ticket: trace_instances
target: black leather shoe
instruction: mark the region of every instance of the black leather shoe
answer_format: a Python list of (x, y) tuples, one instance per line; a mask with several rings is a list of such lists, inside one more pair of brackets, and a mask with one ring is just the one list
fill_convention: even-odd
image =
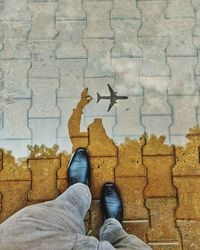
[(100, 198), (101, 206), (102, 210), (104, 219), (113, 218), (117, 219), (118, 221), (122, 223), (123, 217), (123, 206), (121, 198), (120, 193), (116, 185), (112, 183), (106, 183), (103, 187), (101, 194), (101, 200)]
[(87, 149), (85, 148), (78, 148), (73, 155), (69, 164), (68, 171), (68, 177), (69, 185), (72, 185), (76, 183), (81, 183), (85, 184), (89, 186), (90, 182), (90, 164)]

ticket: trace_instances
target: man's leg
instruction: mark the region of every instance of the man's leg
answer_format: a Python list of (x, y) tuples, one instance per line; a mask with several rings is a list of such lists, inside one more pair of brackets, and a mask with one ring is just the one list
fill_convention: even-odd
[(115, 248), (120, 249), (127, 249), (132, 250), (130, 249), (137, 250), (149, 250), (152, 248), (146, 244), (141, 240), (135, 236), (133, 235), (128, 234), (122, 227), (121, 223), (117, 220), (113, 218), (108, 218), (110, 219), (105, 220), (103, 225), (100, 230), (100, 240), (103, 241), (107, 241), (111, 243)]

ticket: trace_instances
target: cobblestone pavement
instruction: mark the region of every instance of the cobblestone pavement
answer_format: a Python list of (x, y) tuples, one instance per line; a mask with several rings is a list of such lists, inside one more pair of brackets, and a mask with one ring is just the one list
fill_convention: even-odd
[[(91, 168), (91, 190), (93, 198), (91, 208), (86, 218), (85, 223), (88, 234), (97, 236), (99, 228), (102, 222), (99, 203), (100, 193), (103, 183), (110, 181), (115, 182), (120, 189), (124, 206), (124, 219), (123, 224), (126, 231), (135, 234), (146, 242), (155, 250), (197, 250), (200, 246), (200, 200), (199, 196), (200, 182), (200, 164), (199, 160), (200, 136), (200, 128), (191, 128), (187, 136), (189, 141), (186, 146), (171, 146), (164, 144), (164, 137), (144, 136), (137, 140), (128, 139), (117, 147), (107, 135), (101, 119), (95, 119), (88, 127), (88, 131), (83, 133), (80, 129), (81, 115), (83, 108), (89, 106), (88, 102), (87, 91), (84, 91), (81, 99), (70, 118), (68, 124), (73, 150), (82, 146), (87, 147), (90, 156)], [(36, 147), (30, 147), (30, 153), (28, 158), (16, 163), (15, 158), (8, 152), (0, 151), (0, 223), (24, 206), (53, 199), (65, 190), (68, 185), (66, 175), (66, 168), (72, 155), (64, 153), (57, 153), (57, 148)]]
[[(94, 0), (0, 0), (0, 105), (2, 110), (0, 117), (0, 146), (12, 150), (16, 156), (27, 156), (27, 145), (44, 144), (51, 147), (55, 142), (59, 145), (61, 150), (71, 151), (71, 143), (65, 123), (70, 117), (72, 108), (77, 101), (84, 87), (88, 87), (93, 100), (85, 110), (81, 128), (86, 131), (88, 124), (96, 117), (103, 118), (103, 123), (109, 136), (119, 143), (123, 142), (125, 137), (138, 138), (145, 131), (158, 135), (163, 134), (167, 137), (167, 143), (182, 144), (186, 142), (185, 135), (190, 127), (199, 123), (200, 110), (199, 103), (200, 61), (199, 55), (200, 47), (200, 0), (106, 0), (102, 1)], [(111, 111), (107, 113), (108, 101), (102, 101), (96, 104), (96, 91), (104, 95), (108, 95), (107, 82), (111, 85), (118, 94), (127, 95), (130, 99), (119, 101)]]

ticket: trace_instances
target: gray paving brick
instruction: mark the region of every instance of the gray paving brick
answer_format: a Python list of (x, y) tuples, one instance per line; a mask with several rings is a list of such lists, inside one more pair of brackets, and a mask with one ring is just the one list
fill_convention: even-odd
[(111, 21), (111, 25), (115, 32), (115, 41), (114, 45), (112, 49), (112, 57), (133, 57), (133, 56), (137, 57), (141, 56), (141, 48), (139, 47), (138, 40), (138, 31), (141, 25), (141, 20), (124, 19), (124, 20), (119, 19), (115, 19)]
[(199, 76), (200, 74), (200, 37), (196, 36), (194, 38), (193, 36), (193, 41), (198, 51), (198, 55), (197, 58), (198, 62), (195, 68), (195, 74)]
[(7, 22), (3, 21), (1, 23), (3, 30), (3, 45), (4, 49), (1, 51), (0, 58), (3, 59), (9, 59), (18, 58), (29, 59), (30, 57), (30, 53), (27, 46), (28, 32), (29, 32), (31, 27), (31, 23), (29, 22), (18, 22), (20, 21), (14, 22), (15, 21), (10, 22), (6, 21)]
[(169, 127), (172, 121), (172, 117), (170, 116), (142, 116), (141, 120), (143, 125), (145, 126), (145, 131), (146, 131), (148, 135), (153, 134), (158, 136), (165, 135), (166, 139), (165, 143), (169, 143)]
[(57, 27), (60, 33), (60, 45), (56, 53), (57, 58), (87, 58), (87, 52), (85, 48), (83, 46), (83, 40), (82, 42), (83, 34), (83, 30), (86, 26), (86, 22), (84, 21), (61, 21), (57, 22)]
[(58, 97), (76, 97), (80, 98), (81, 92), (83, 91), (84, 85), (83, 87), (84, 77), (84, 70), (87, 64), (86, 60), (82, 59), (81, 60), (77, 59), (66, 59), (64, 60), (57, 60), (57, 65), (59, 69), (60, 73), (60, 86), (58, 90)]
[(28, 10), (28, 7), (27, 0), (22, 0), (18, 1), (12, 0), (5, 0), (7, 1), (3, 1), (4, 7), (0, 17), (0, 20), (15, 21), (30, 21), (30, 14)]
[(119, 102), (117, 106), (116, 104), (117, 112), (117, 123), (115, 127), (114, 128), (114, 136), (118, 136), (123, 135), (124, 137), (130, 135), (140, 135), (144, 132), (144, 128), (142, 126), (140, 122), (140, 109), (142, 105), (143, 101), (143, 97), (129, 97), (129, 99)]
[(140, 82), (144, 89), (144, 103), (141, 109), (141, 114), (144, 115), (160, 115), (162, 116), (164, 114), (171, 115), (171, 109), (167, 101), (167, 87), (169, 86), (170, 82), (170, 78), (168, 77), (140, 77)]
[(60, 108), (61, 112), (61, 122), (57, 132), (57, 137), (61, 138), (64, 137), (69, 137), (68, 128), (68, 121), (71, 115), (73, 110), (76, 106), (80, 99), (78, 98), (58, 98), (58, 107)]
[(31, 139), (31, 132), (29, 128), (27, 126), (27, 114), (28, 110), (30, 107), (30, 100), (26, 99), (16, 99), (15, 98), (14, 103), (8, 105), (4, 108), (3, 113), (3, 118), (4, 118), (2, 131), (1, 129), (0, 134), (0, 140), (5, 139)]
[[(195, 56), (197, 55), (197, 51), (193, 43), (192, 34), (192, 29), (194, 28), (195, 24), (195, 19), (189, 18), (185, 19), (179, 18), (181, 19), (167, 19), (167, 25), (166, 23), (168, 33), (170, 38), (170, 44), (168, 48), (167, 49), (167, 55), (170, 56)], [(188, 21), (183, 21), (186, 20)]]
[(195, 57), (183, 57), (185, 58), (179, 57), (169, 57), (168, 56), (167, 61), (170, 66), (171, 70), (171, 83), (168, 90), (169, 95), (192, 95), (196, 93), (197, 89), (197, 85), (194, 77), (195, 67), (197, 63), (197, 58)]
[(57, 29), (56, 31), (55, 14), (57, 9), (58, 3), (54, 2), (35, 2), (33, 3), (29, 2), (29, 9), (31, 13), (31, 17), (32, 23), (31, 31), (29, 35), (29, 39), (32, 41), (43, 40), (54, 39), (58, 33)]
[(168, 3), (168, 5), (166, 11), (166, 16), (169, 18), (177, 18), (182, 17), (186, 18), (191, 17), (195, 17), (194, 9), (193, 8), (190, 0), (169, 0)]
[(185, 135), (175, 135), (173, 136), (174, 135), (170, 136), (170, 143), (176, 145), (185, 145), (187, 143), (187, 139), (186, 139)]
[(58, 10), (56, 14), (56, 19), (59, 20), (83, 20), (86, 18), (86, 14), (83, 8), (82, 0), (75, 0), (77, 1), (71, 0), (59, 0), (59, 6)]
[(118, 19), (125, 18), (136, 18), (134, 19), (140, 18), (140, 12), (138, 8), (137, 7), (137, 0), (114, 0), (113, 8), (111, 14), (111, 18), (113, 19), (120, 18)]
[(22, 59), (18, 60), (0, 60), (1, 69), (3, 70), (4, 74), (4, 87), (12, 91), (15, 97), (27, 97), (25, 98), (31, 97), (31, 90), (29, 89), (27, 84), (28, 80), (27, 76), (27, 72), (30, 67), (30, 61), (26, 60), (20, 60)]
[(143, 24), (139, 32), (139, 36), (148, 36), (152, 37), (157, 36), (161, 36), (166, 35), (165, 22), (166, 22), (164, 14), (165, 9), (167, 5), (167, 1), (162, 1), (154, 0), (152, 1), (138, 1), (138, 6), (141, 11), (142, 17), (142, 22)]
[(59, 85), (59, 84), (58, 80), (54, 79), (30, 79), (28, 84), (30, 88), (33, 92), (34, 93), (32, 97), (32, 105), (30, 109), (28, 114), (29, 118), (56, 118), (60, 117), (60, 112), (57, 106), (56, 105), (56, 90), (58, 89)]
[(29, 71), (29, 77), (32, 78), (58, 78), (59, 74), (59, 73), (58, 69), (56, 65), (55, 54), (57, 43), (54, 41), (50, 41), (46, 42), (44, 41), (41, 41), (37, 42), (33, 42), (29, 44), (29, 46), (32, 56), (32, 65)]
[(140, 43), (140, 45), (143, 49), (143, 64), (141, 68), (140, 74), (143, 76), (166, 76), (170, 75), (170, 69), (166, 62), (166, 48), (168, 47), (169, 43), (169, 42), (168, 38), (164, 37), (155, 38), (154, 36), (153, 38), (147, 37), (149, 38), (145, 37), (139, 39)]
[(66, 137), (67, 138), (57, 138), (57, 143), (56, 143), (59, 147), (59, 151), (61, 152), (66, 151), (67, 153), (71, 153), (72, 151), (72, 146), (71, 139)]
[(31, 139), (24, 139), (26, 140), (21, 139), (17, 140), (18, 139), (10, 140), (1, 140), (0, 138), (0, 147), (13, 152), (11, 153), (17, 158), (23, 157), (27, 157), (29, 152), (28, 151), (27, 145), (31, 145)]
[(88, 64), (86, 69), (85, 70), (85, 76), (88, 77), (96, 77), (113, 76), (113, 73), (111, 67), (111, 62), (110, 51), (113, 45), (113, 41), (109, 39), (85, 39), (84, 41), (84, 45), (85, 45), (88, 51)]
[(112, 64), (113, 70), (116, 74), (116, 80), (115, 87), (116, 91), (120, 91), (121, 96), (122, 95), (126, 95), (130, 96), (135, 95), (141, 95), (143, 94), (143, 90), (139, 82), (139, 78), (140, 68), (142, 63), (142, 59), (140, 58), (113, 58), (112, 60)]
[(114, 36), (114, 32), (111, 28), (110, 23), (110, 12), (113, 6), (112, 2), (108, 1), (101, 2), (85, 1), (84, 4), (85, 11), (87, 12), (87, 29), (85, 29), (84, 33), (84, 37), (87, 38), (113, 38)]
[(184, 135), (188, 132), (190, 127), (194, 127), (197, 124), (196, 109), (199, 104), (199, 96), (170, 96), (168, 98), (169, 100), (169, 104), (172, 106), (173, 110), (173, 123), (171, 127), (170, 128), (170, 135), (180, 135), (178, 134)]
[(194, 10), (195, 8), (196, 20), (196, 25), (193, 31), (193, 36), (200, 36), (200, 1), (198, 0), (191, 0)]
[(29, 119), (29, 126), (31, 129), (33, 134), (32, 141), (32, 145), (36, 145), (35, 144), (39, 145), (43, 144), (48, 147), (52, 147), (56, 142), (56, 131), (59, 126), (60, 120), (58, 119)]

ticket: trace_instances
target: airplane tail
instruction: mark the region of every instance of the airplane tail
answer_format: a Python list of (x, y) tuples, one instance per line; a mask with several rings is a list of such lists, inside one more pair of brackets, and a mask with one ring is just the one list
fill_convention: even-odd
[(100, 101), (102, 97), (98, 94), (100, 93), (97, 93), (97, 103)]

